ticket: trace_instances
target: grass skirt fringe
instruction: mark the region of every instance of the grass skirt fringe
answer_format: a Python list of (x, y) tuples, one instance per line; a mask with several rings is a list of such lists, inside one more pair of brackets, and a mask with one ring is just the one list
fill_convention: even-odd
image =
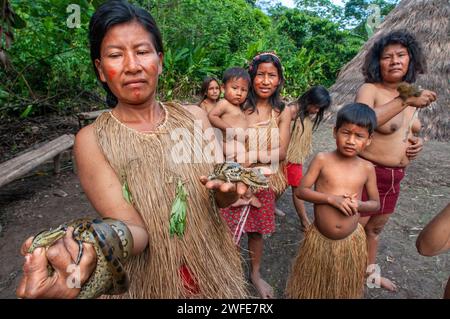
[(287, 285), (285, 293), (287, 298), (302, 299), (332, 299), (343, 298), (348, 299), (359, 298), (363, 297), (365, 275), (367, 260), (367, 253), (366, 238), (364, 229), (359, 223), (357, 228), (352, 234), (345, 238), (340, 240), (334, 240), (327, 238), (320, 233), (313, 223), (305, 233), (305, 238), (299, 248), (299, 252), (295, 260), (289, 277), (287, 281)]
[(276, 173), (272, 174), (269, 178), (269, 187), (274, 191), (276, 199), (277, 199), (284, 193), (288, 186), (287, 177), (286, 179), (285, 169), (286, 163), (287, 162), (283, 161), (279, 164), (278, 170)]
[(291, 137), (286, 157), (287, 162), (298, 164), (303, 164), (306, 158), (308, 157), (312, 150), (312, 130), (313, 124), (309, 117), (304, 118), (303, 128), (300, 119), (297, 119), (294, 125), (293, 129), (291, 133)]

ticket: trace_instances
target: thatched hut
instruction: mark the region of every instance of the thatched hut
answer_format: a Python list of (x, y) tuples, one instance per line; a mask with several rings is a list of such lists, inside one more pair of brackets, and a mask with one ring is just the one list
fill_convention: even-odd
[(419, 116), (424, 126), (425, 137), (441, 140), (450, 140), (450, 125), (449, 116), (450, 104), (449, 79), (450, 67), (450, 5), (449, 0), (403, 0), (396, 7), (385, 19), (376, 32), (365, 44), (359, 54), (342, 69), (335, 84), (330, 88), (333, 99), (333, 109), (338, 110), (342, 105), (354, 101), (356, 91), (364, 81), (361, 69), (367, 52), (374, 42), (383, 35), (394, 30), (405, 29), (414, 34), (422, 44), (427, 60), (428, 72), (418, 77), (417, 84), (424, 88), (437, 92), (439, 99), (428, 108), (419, 112)]

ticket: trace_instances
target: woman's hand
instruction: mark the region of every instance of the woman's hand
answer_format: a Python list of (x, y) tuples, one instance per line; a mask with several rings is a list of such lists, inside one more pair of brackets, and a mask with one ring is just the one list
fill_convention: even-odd
[(409, 137), (408, 141), (409, 141), (411, 145), (408, 146), (406, 150), (406, 156), (407, 156), (409, 160), (414, 160), (423, 148), (423, 139), (419, 137), (411, 136), (413, 137)]
[(433, 102), (436, 100), (437, 96), (435, 92), (427, 90), (423, 90), (420, 96), (416, 97), (410, 97), (404, 102), (408, 105), (418, 108), (423, 108), (428, 106)]
[(221, 208), (227, 207), (239, 199), (243, 195), (247, 192), (248, 186), (241, 182), (234, 183), (222, 181), (217, 179), (213, 180), (208, 180), (207, 176), (201, 176), (200, 180), (205, 187), (209, 190), (216, 190), (216, 196), (217, 206)]
[[(94, 270), (96, 265), (96, 254), (94, 248), (89, 244), (83, 244), (83, 254), (79, 264), (73, 271), (69, 266), (74, 264), (79, 250), (78, 245), (72, 238), (73, 228), (69, 228), (64, 238), (60, 239), (46, 251), (45, 248), (36, 248), (32, 254), (27, 253), (32, 241), (32, 237), (28, 238), (21, 247), (21, 253), (25, 258), (25, 262), (23, 268), (23, 276), (16, 291), (17, 298), (76, 298), (79, 293), (81, 287), (86, 281)], [(48, 275), (47, 266), (49, 262), (54, 269), (54, 273), (50, 276)]]

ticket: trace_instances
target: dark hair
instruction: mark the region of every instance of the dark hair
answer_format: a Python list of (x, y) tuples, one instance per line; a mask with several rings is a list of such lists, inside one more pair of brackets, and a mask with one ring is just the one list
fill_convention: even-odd
[[(269, 52), (256, 55), (251, 62), (248, 68), (251, 80), (251, 83), (253, 83), (257, 73), (258, 68), (261, 63), (272, 63), (277, 69), (280, 80), (280, 83), (274, 93), (269, 99), (272, 109), (276, 109), (280, 112), (282, 112), (285, 106), (284, 102), (281, 99), (280, 93), (285, 82), (281, 62), (279, 58), (274, 54)], [(249, 94), (248, 92), (247, 102), (244, 107), (244, 109), (251, 109), (252, 112), (254, 112), (256, 108), (256, 100), (257, 98), (252, 85), (250, 85)]]
[(373, 45), (366, 55), (362, 70), (366, 83), (378, 83), (382, 82), (380, 63), (381, 56), (386, 46), (393, 44), (400, 44), (407, 49), (410, 59), (407, 73), (402, 80), (411, 83), (415, 82), (418, 74), (422, 74), (426, 72), (426, 61), (420, 44), (413, 35), (404, 30), (396, 30), (382, 37), (377, 41)]
[(363, 127), (367, 129), (370, 136), (377, 126), (377, 120), (376, 115), (374, 110), (367, 105), (362, 103), (350, 103), (341, 108), (338, 112), (337, 115), (335, 128), (337, 130), (343, 125), (348, 123), (357, 125)]
[(218, 82), (217, 83), (219, 86), (220, 84), (217, 78), (208, 76), (204, 78), (202, 83), (200, 93), (202, 98), (200, 103), (204, 101), (206, 98), (209, 86), (212, 81)]
[[(110, 0), (101, 5), (92, 16), (90, 21), (89, 28), (90, 54), (96, 76), (99, 78), (98, 70), (95, 65), (95, 60), (100, 59), (101, 45), (104, 38), (108, 30), (115, 25), (136, 21), (140, 24), (150, 33), (152, 42), (155, 48), (158, 53), (163, 53), (162, 37), (154, 19), (148, 12), (125, 1), (121, 0)], [(107, 94), (106, 100), (108, 107), (113, 107), (117, 105), (118, 101), (106, 83), (102, 81), (102, 84)]]
[[(325, 110), (328, 109), (331, 104), (331, 97), (328, 91), (325, 87), (319, 85), (311, 88), (307, 91), (298, 99), (298, 103), (299, 109), (297, 115), (300, 118), (302, 126), (303, 127), (305, 117), (309, 115), (308, 110), (309, 106), (314, 105), (318, 106), (319, 110), (315, 118), (313, 126), (313, 130), (317, 129), (323, 118)], [(296, 125), (296, 122), (293, 124)]]
[(248, 82), (248, 86), (250, 86), (251, 80), (249, 74), (245, 69), (238, 67), (233, 67), (226, 70), (223, 75), (222, 82), (224, 86), (228, 81), (229, 81), (233, 79), (242, 79)]

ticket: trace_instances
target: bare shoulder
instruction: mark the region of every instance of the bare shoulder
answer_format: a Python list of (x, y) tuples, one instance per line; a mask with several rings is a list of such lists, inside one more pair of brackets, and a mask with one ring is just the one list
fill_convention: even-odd
[(372, 83), (363, 83), (359, 88), (357, 92), (373, 92), (377, 90), (376, 84)]
[(91, 144), (91, 143), (96, 141), (95, 130), (94, 126), (95, 125), (91, 124), (84, 127), (76, 134), (75, 141), (75, 146), (82, 144)]
[(97, 137), (95, 133), (95, 129), (93, 124), (84, 127), (76, 134), (74, 146), (74, 150), (75, 156), (79, 158), (82, 154), (89, 154), (89, 156), (95, 156), (95, 154), (99, 154), (100, 150), (99, 146), (97, 142)]
[(324, 163), (332, 158), (332, 153), (328, 152), (320, 152), (316, 154), (313, 160), (316, 162), (320, 163)]
[(371, 83), (364, 83), (364, 84), (360, 86), (358, 90), (356, 95), (355, 102), (363, 103), (369, 105), (370, 107), (374, 107), (374, 104), (377, 90), (378, 90), (375, 84)]
[(295, 120), (297, 117), (298, 112), (299, 108), (298, 104), (296, 103), (292, 103), (294, 104), (290, 104), (289, 108), (291, 115), (291, 120)]
[(278, 113), (277, 117), (279, 122), (283, 123), (288, 122), (289, 124), (292, 120), (292, 112), (290, 107), (286, 107), (279, 113)]
[(216, 108), (218, 108), (222, 110), (227, 111), (231, 108), (233, 108), (233, 105), (225, 99), (222, 99), (218, 101), (216, 105)]

